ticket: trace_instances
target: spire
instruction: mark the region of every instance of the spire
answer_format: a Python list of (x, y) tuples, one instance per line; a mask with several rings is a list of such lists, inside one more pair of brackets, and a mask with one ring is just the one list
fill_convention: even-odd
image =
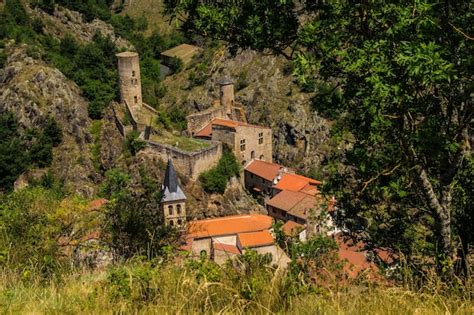
[(173, 193), (177, 192), (178, 188), (178, 179), (177, 174), (173, 165), (171, 158), (170, 159), (169, 157), (166, 171), (163, 185), (165, 189), (168, 188), (169, 193)]

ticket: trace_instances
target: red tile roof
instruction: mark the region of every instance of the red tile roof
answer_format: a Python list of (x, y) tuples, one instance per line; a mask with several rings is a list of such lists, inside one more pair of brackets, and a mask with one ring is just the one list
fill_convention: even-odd
[(272, 245), (274, 244), (274, 240), (272, 236), (267, 229), (263, 231), (246, 233), (240, 233), (238, 234), (238, 238), (242, 247), (245, 248), (259, 247), (262, 246)]
[(289, 220), (282, 226), (282, 230), (285, 234), (286, 235), (291, 237), (296, 235), (296, 234), (304, 229), (304, 226), (295, 222), (291, 220)]
[(202, 238), (216, 236), (229, 235), (241, 233), (261, 231), (270, 229), (272, 224), (272, 218), (268, 216), (259, 214), (249, 214), (243, 215), (230, 216), (218, 218), (194, 221), (188, 222), (188, 237), (195, 238)]
[(282, 190), (288, 190), (296, 192), (304, 189), (308, 191), (309, 190), (308, 185), (317, 185), (321, 184), (321, 182), (310, 178), (295, 174), (286, 173), (282, 175), (280, 181), (273, 187)]
[(245, 167), (245, 171), (252, 173), (268, 181), (273, 181), (273, 180), (278, 174), (282, 166), (281, 166), (277, 164), (265, 161), (259, 160), (253, 160)]
[(309, 195), (301, 192), (296, 192), (287, 190), (283, 190), (268, 201), (267, 205), (280, 209), (302, 218), (306, 218), (306, 212), (307, 210), (315, 207), (316, 203), (315, 197)]
[(255, 125), (250, 124), (243, 122), (216, 118), (212, 121), (202, 129), (196, 133), (195, 134), (194, 136), (199, 137), (205, 137), (210, 138), (212, 135), (212, 129), (213, 125), (215, 125), (227, 127), (234, 129), (238, 127), (239, 126), (244, 126), (258, 128), (266, 128), (266, 127)]
[(225, 244), (219, 243), (214, 243), (213, 248), (214, 246), (214, 250), (227, 252), (228, 253), (234, 254), (238, 255), (242, 253), (240, 251), (236, 246), (232, 245)]

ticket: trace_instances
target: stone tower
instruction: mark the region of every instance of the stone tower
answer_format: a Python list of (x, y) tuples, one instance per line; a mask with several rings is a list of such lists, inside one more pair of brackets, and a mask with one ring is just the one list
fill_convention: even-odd
[(141, 88), (140, 71), (139, 58), (138, 53), (134, 52), (124, 52), (116, 54), (118, 61), (118, 66), (119, 76), (120, 90), (121, 102), (123, 103), (126, 101), (130, 108), (139, 109), (142, 104), (142, 97)]
[(222, 106), (226, 107), (227, 113), (228, 114), (232, 114), (232, 108), (234, 104), (234, 83), (228, 78), (222, 78), (218, 83), (220, 86), (220, 100), (221, 106)]
[(171, 159), (169, 159), (168, 162), (163, 185), (162, 190), (163, 195), (161, 203), (164, 216), (165, 225), (175, 227), (180, 227), (184, 225), (186, 221), (186, 197), (179, 185), (177, 174), (174, 167)]

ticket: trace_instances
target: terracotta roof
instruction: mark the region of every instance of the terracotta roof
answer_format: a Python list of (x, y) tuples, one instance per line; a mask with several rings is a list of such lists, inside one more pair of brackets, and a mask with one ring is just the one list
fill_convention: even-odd
[(319, 190), (314, 186), (310, 184), (305, 185), (300, 191), (313, 196), (317, 195), (319, 192)]
[(253, 160), (245, 167), (245, 171), (252, 173), (256, 175), (269, 181), (273, 181), (273, 180), (278, 174), (282, 166), (281, 166), (277, 164), (265, 161), (259, 160)]
[(283, 190), (268, 201), (267, 204), (271, 206), (282, 210), (289, 211), (303, 201), (305, 206), (309, 202), (305, 199), (311, 200), (314, 206), (314, 197), (308, 195), (304, 193), (299, 192), (295, 192), (287, 190)]
[(225, 244), (219, 243), (214, 243), (213, 248), (214, 246), (214, 250), (221, 251), (238, 255), (242, 253), (240, 251), (236, 246), (232, 245)]
[(91, 201), (88, 206), (88, 210), (90, 211), (94, 211), (99, 209), (108, 202), (108, 200), (103, 198), (99, 199), (96, 199)]
[(300, 191), (304, 189), (308, 191), (308, 185), (317, 185), (321, 184), (321, 182), (310, 178), (295, 174), (286, 173), (282, 175), (280, 181), (273, 187), (281, 190)]
[(294, 236), (304, 228), (304, 226), (295, 222), (291, 220), (288, 220), (282, 227), (282, 231), (288, 236)]
[(263, 231), (246, 233), (239, 233), (238, 236), (240, 243), (240, 245), (244, 248), (265, 246), (268, 245), (272, 245), (274, 244), (274, 240), (272, 236), (267, 229)]
[(213, 125), (228, 127), (234, 129), (240, 126), (259, 128), (266, 129), (266, 127), (261, 126), (257, 125), (254, 125), (243, 122), (216, 118), (212, 121), (202, 129), (193, 135), (196, 137), (204, 137), (208, 138), (212, 137), (212, 129)]
[(259, 214), (248, 214), (246, 215), (242, 215), (230, 216), (218, 218), (194, 221), (188, 222), (188, 237), (196, 238), (200, 238), (216, 236), (229, 235), (248, 232), (252, 232), (266, 230), (270, 229), (272, 224), (272, 218), (268, 216)]
[(318, 199), (313, 196), (308, 195), (298, 203), (292, 208), (287, 212), (290, 214), (296, 216), (303, 219), (306, 219), (309, 213), (308, 213), (310, 209), (315, 209), (318, 205)]

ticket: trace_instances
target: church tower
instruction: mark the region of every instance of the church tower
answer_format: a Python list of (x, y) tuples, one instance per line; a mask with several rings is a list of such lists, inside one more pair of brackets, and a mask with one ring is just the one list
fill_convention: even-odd
[(162, 188), (163, 197), (161, 202), (165, 225), (173, 227), (180, 227), (184, 225), (186, 221), (186, 197), (179, 185), (178, 178), (176, 171), (174, 167), (171, 158), (168, 161), (164, 182)]
[(140, 75), (139, 55), (135, 52), (123, 52), (116, 54), (118, 59), (118, 66), (121, 102), (123, 103), (126, 101), (129, 107), (137, 110), (141, 108), (142, 102), (141, 82)]

